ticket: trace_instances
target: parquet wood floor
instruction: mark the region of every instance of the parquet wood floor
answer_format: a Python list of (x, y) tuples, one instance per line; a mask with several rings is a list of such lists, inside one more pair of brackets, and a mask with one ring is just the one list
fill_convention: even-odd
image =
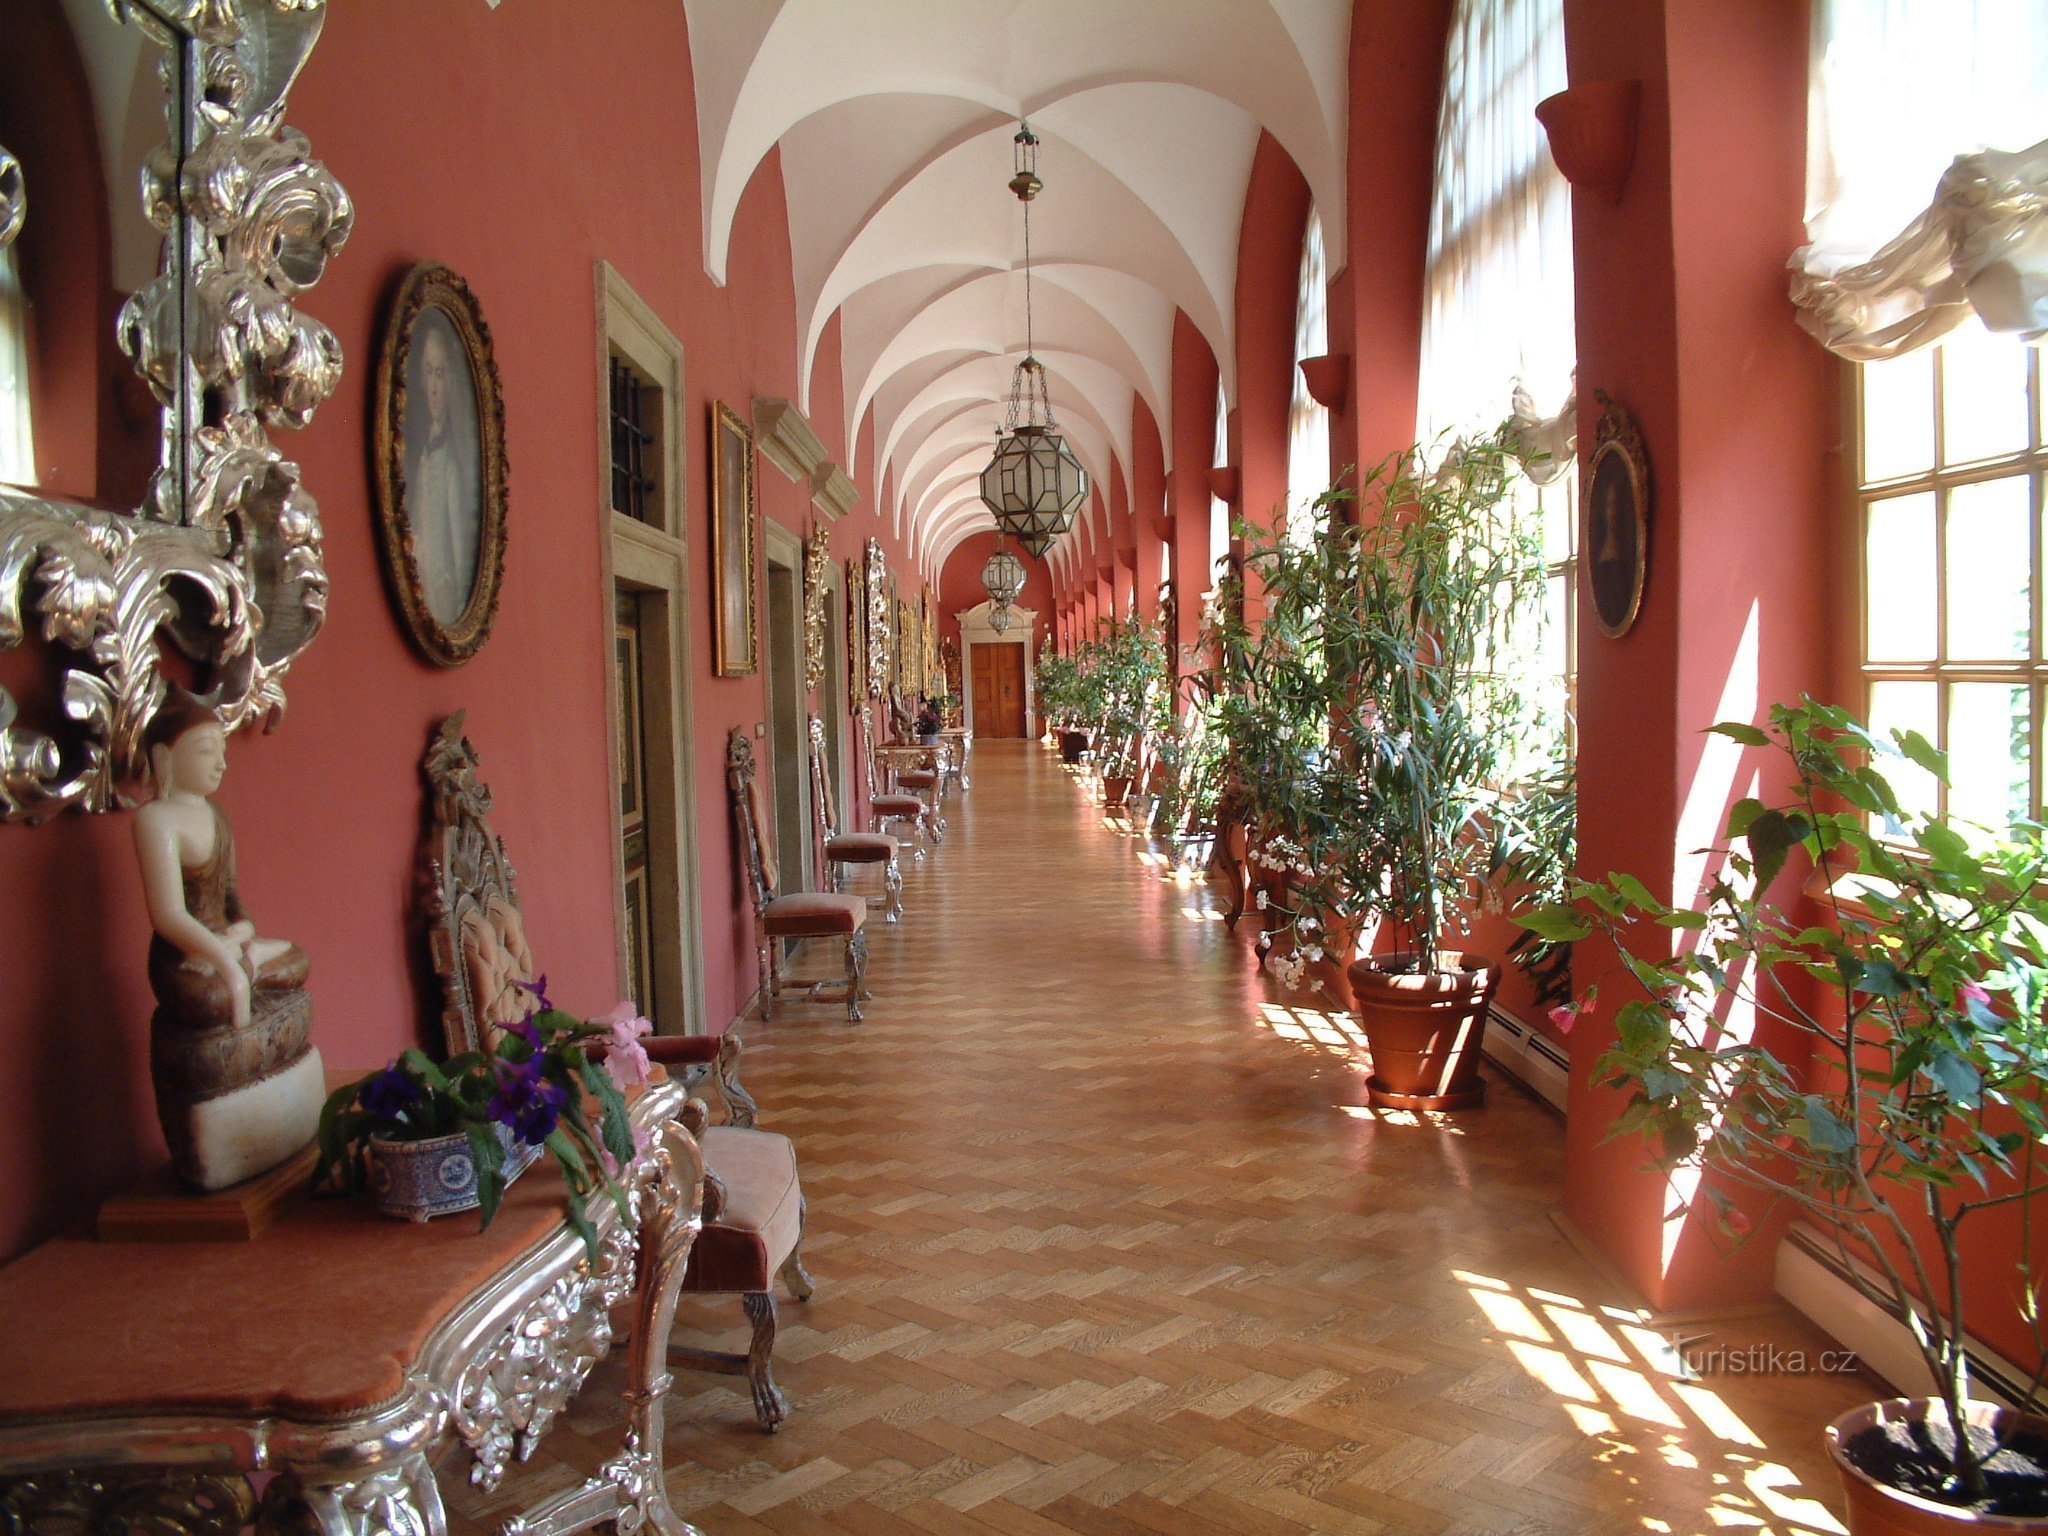
[[(739, 1380), (682, 1374), (671, 1399), (666, 1455), (675, 1506), (710, 1536), (961, 1536), (1450, 1533), (1834, 1532), (1838, 1493), (1818, 1445), (1826, 1419), (1876, 1392), (1855, 1375), (1686, 1376), (1662, 1337), (1621, 1307), (1550, 1221), (1563, 1171), (1561, 1122), (1504, 1081), (1483, 1111), (1436, 1120), (1364, 1109), (1362, 1049), (1348, 1022), (1276, 993), (1205, 887), (1177, 882), (1160, 853), (1106, 821), (1076, 780), (1036, 744), (982, 743), (943, 847), (907, 872), (905, 922), (875, 931), (867, 1021), (850, 1026), (832, 1005), (795, 1006), (749, 1028), (745, 1076), (771, 1126), (796, 1139), (809, 1206), (813, 1302), (784, 1304), (777, 1368), (792, 1411), (778, 1436), (759, 1432)], [(514, 1506), (581, 1477), (621, 1414), (616, 1361), (605, 1364), (533, 1461), (486, 1501), (450, 1475), (445, 1483), (457, 1532), (488, 1529)], [(1789, 1316), (1720, 1324), (1692, 1347), (1827, 1347)], [(741, 1345), (738, 1302), (686, 1300), (679, 1329)]]

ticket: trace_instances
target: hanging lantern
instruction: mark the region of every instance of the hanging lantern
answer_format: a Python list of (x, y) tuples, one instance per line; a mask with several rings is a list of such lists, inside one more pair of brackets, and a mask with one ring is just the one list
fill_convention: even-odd
[(1030, 205), (1043, 184), (1036, 172), (1037, 139), (1024, 123), (1015, 137), (1015, 173), (1007, 186), (1024, 204), (1024, 275), (1026, 314), (1026, 355), (1013, 372), (1008, 414), (990, 463), (980, 476), (980, 495), (1002, 529), (1033, 557), (1042, 557), (1059, 535), (1066, 531), (1089, 490), (1088, 474), (1056, 430), (1044, 365), (1035, 358), (1030, 260)]
[(1019, 596), (1025, 583), (1026, 575), (1022, 562), (1002, 545), (999, 534), (997, 547), (985, 564), (982, 573), (982, 584), (992, 604), (998, 607), (1006, 607)]
[(1008, 602), (991, 605), (987, 621), (990, 629), (998, 633), (1004, 633), (1011, 627), (1014, 620), (1014, 611)]

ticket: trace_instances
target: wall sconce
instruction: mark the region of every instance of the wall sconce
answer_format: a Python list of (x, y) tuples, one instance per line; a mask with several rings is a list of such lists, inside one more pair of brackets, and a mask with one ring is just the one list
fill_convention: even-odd
[(1215, 499), (1235, 504), (1240, 488), (1240, 471), (1238, 466), (1224, 465), (1211, 468), (1207, 473), (1207, 480), (1211, 494)]
[(1298, 365), (1310, 397), (1330, 411), (1341, 413), (1348, 398), (1351, 370), (1351, 355), (1341, 353), (1298, 359)]
[(1537, 104), (1534, 112), (1547, 134), (1553, 159), (1572, 187), (1599, 193), (1610, 202), (1618, 204), (1632, 167), (1637, 141), (1641, 81), (1632, 79), (1590, 82), (1574, 86)]

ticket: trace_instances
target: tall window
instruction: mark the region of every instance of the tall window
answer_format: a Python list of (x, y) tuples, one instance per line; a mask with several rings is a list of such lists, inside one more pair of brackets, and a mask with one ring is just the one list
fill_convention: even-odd
[(1929, 776), (1887, 768), (1902, 796), (1921, 809), (1939, 809), (1998, 830), (2042, 807), (2043, 692), (2048, 689), (2040, 610), (2043, 570), (2041, 485), (2047, 468), (2040, 349), (1993, 336), (1972, 320), (1941, 344), (1886, 362), (1859, 365), (1859, 439), (1857, 511), (1863, 546), (1863, 668), (1868, 716), (1878, 729), (1916, 729), (1950, 754), (1951, 784), (1942, 791)]
[[(1908, 804), (1996, 829), (2042, 808), (2044, 690), (2048, 689), (2043, 633), (2044, 370), (2039, 352), (1967, 315), (1934, 346), (1924, 342), (1957, 318), (1953, 311), (1924, 332), (1909, 323), (1921, 296), (1908, 287), (1856, 337), (1889, 360), (1853, 364), (1857, 410), (1854, 515), (1861, 554), (1859, 631), (1864, 710), (1878, 729), (1915, 729), (1949, 753), (1951, 784), (1944, 790), (1919, 770), (1888, 765), (1888, 775)], [(2041, 136), (2040, 101), (2048, 96), (2048, 16), (2028, 0), (1893, 0), (1879, 8), (1859, 0), (1824, 0), (1816, 9), (1808, 156), (1808, 271), (1828, 272), (1866, 259), (1922, 213), (1952, 158), (1984, 149), (2022, 150)]]
[[(1512, 413), (1518, 384), (1538, 418), (1554, 417), (1572, 396), (1575, 343), (1570, 194), (1533, 113), (1536, 103), (1566, 87), (1562, 0), (1457, 0), (1448, 38), (1428, 247), (1417, 435), (1440, 452), (1457, 436), (1491, 430)], [(1547, 598), (1540, 624), (1511, 640), (1516, 665), (1544, 680), (1548, 709), (1566, 732), (1574, 712), (1577, 566), (1576, 463), (1534, 463), (1514, 489), (1517, 515), (1541, 530), (1548, 573)]]
[(1533, 108), (1566, 86), (1562, 0), (1458, 0), (1450, 30), (1439, 124), (1427, 262), (1418, 426), (1422, 437), (1492, 428), (1509, 414), (1513, 388), (1519, 380), (1542, 416), (1555, 415), (1570, 392), (1575, 349), (1570, 189), (1551, 159)]
[[(1210, 539), (1212, 587), (1219, 584), (1222, 578), (1221, 567), (1230, 554), (1230, 518), (1228, 502), (1212, 495), (1210, 502)], [(1227, 464), (1229, 454), (1228, 441), (1227, 406), (1220, 378), (1217, 393), (1212, 465), (1221, 467)]]
[[(1329, 487), (1329, 411), (1310, 395), (1299, 367), (1294, 370), (1289, 411), (1288, 532), (1290, 538), (1306, 537), (1314, 529), (1313, 502)], [(1327, 268), (1320, 214), (1311, 207), (1305, 230), (1298, 284), (1294, 354), (1295, 362), (1327, 354)]]
[(31, 485), (37, 480), (30, 412), (27, 318), (26, 306), (20, 283), (17, 251), (11, 246), (0, 250), (0, 483)]

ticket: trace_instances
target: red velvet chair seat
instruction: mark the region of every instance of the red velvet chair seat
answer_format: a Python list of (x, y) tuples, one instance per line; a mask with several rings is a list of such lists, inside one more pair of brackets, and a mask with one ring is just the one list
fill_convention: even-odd
[(921, 815), (925, 809), (925, 803), (920, 797), (910, 794), (893, 794), (885, 793), (872, 796), (870, 802), (871, 808), (876, 815)]
[(831, 893), (803, 892), (773, 898), (762, 910), (761, 917), (765, 932), (772, 937), (797, 937), (851, 934), (862, 928), (867, 909), (864, 897)]
[(848, 833), (829, 836), (824, 844), (828, 861), (857, 863), (886, 862), (895, 856), (898, 845), (895, 836), (879, 833)]
[(714, 1167), (725, 1188), (727, 1204), (716, 1220), (705, 1225), (692, 1248), (684, 1290), (693, 1292), (758, 1294), (768, 1292), (773, 1277), (794, 1249), (802, 1230), (803, 1206), (793, 1145), (787, 1137), (759, 1130), (714, 1125), (701, 1138), (707, 1166)]

